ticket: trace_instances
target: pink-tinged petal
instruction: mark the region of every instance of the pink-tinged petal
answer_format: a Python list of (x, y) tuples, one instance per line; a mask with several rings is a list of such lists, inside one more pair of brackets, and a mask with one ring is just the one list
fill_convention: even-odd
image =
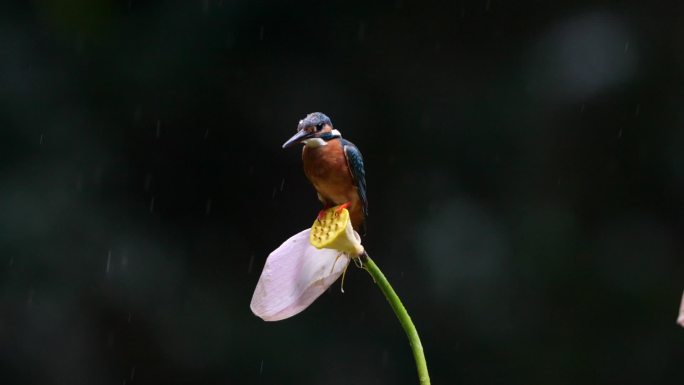
[(679, 313), (678, 317), (677, 322), (680, 326), (684, 327), (684, 294), (683, 296), (680, 305)]
[(349, 257), (339, 251), (330, 249), (316, 249), (309, 242), (310, 229), (306, 229), (290, 238), (269, 255), (253, 295), (250, 307), (254, 314), (266, 321), (276, 321), (291, 317), (305, 309), (333, 283), (337, 280), (349, 263)]

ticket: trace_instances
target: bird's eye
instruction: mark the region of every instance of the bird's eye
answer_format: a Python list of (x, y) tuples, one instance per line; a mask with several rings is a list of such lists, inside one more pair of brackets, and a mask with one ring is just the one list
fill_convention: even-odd
[(323, 129), (324, 125), (323, 123), (320, 123), (316, 125), (316, 129), (317, 131), (321, 131)]

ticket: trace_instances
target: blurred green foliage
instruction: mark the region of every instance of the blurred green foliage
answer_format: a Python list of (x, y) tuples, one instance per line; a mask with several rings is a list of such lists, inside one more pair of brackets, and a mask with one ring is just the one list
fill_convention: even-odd
[(307, 112), (324, 111), (344, 136), (358, 145), (366, 161), (370, 205), (369, 230), (364, 244), (402, 297), (421, 333), (434, 384), (622, 383), (676, 383), (684, 353), (684, 332), (674, 324), (683, 286), (684, 143), (681, 102), (683, 29), (680, 3), (574, 1), (501, 3), (493, 1), (429, 2), (299, 2), (209, 1), (44, 1), (8, 3), (0, 16), (0, 255), (0, 368), (3, 384), (237, 383), (242, 384), (415, 384), (410, 348), (384, 300), (363, 271), (349, 270), (343, 296), (336, 287), (295, 319), (267, 325), (249, 312), (251, 294), (266, 256), (289, 236), (309, 226), (320, 205), (302, 173), (298, 151), (279, 148)]

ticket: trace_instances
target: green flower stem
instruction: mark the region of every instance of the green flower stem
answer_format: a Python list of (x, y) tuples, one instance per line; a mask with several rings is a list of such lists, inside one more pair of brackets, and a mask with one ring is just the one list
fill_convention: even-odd
[(429, 385), (430, 381), (424, 351), (417, 331), (407, 311), (396, 293), (382, 272), (365, 251), (360, 257), (363, 264), (364, 268), (370, 274), (381, 290), (390, 304), (400, 323), (407, 335), (415, 359), (420, 385)]

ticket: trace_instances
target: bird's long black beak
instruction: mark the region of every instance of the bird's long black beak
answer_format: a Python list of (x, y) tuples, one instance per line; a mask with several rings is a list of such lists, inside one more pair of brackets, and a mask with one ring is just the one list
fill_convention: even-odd
[(287, 141), (283, 144), (282, 148), (287, 148), (299, 143), (304, 140), (313, 137), (314, 133), (310, 132), (307, 132), (307, 131), (303, 129), (299, 131)]

